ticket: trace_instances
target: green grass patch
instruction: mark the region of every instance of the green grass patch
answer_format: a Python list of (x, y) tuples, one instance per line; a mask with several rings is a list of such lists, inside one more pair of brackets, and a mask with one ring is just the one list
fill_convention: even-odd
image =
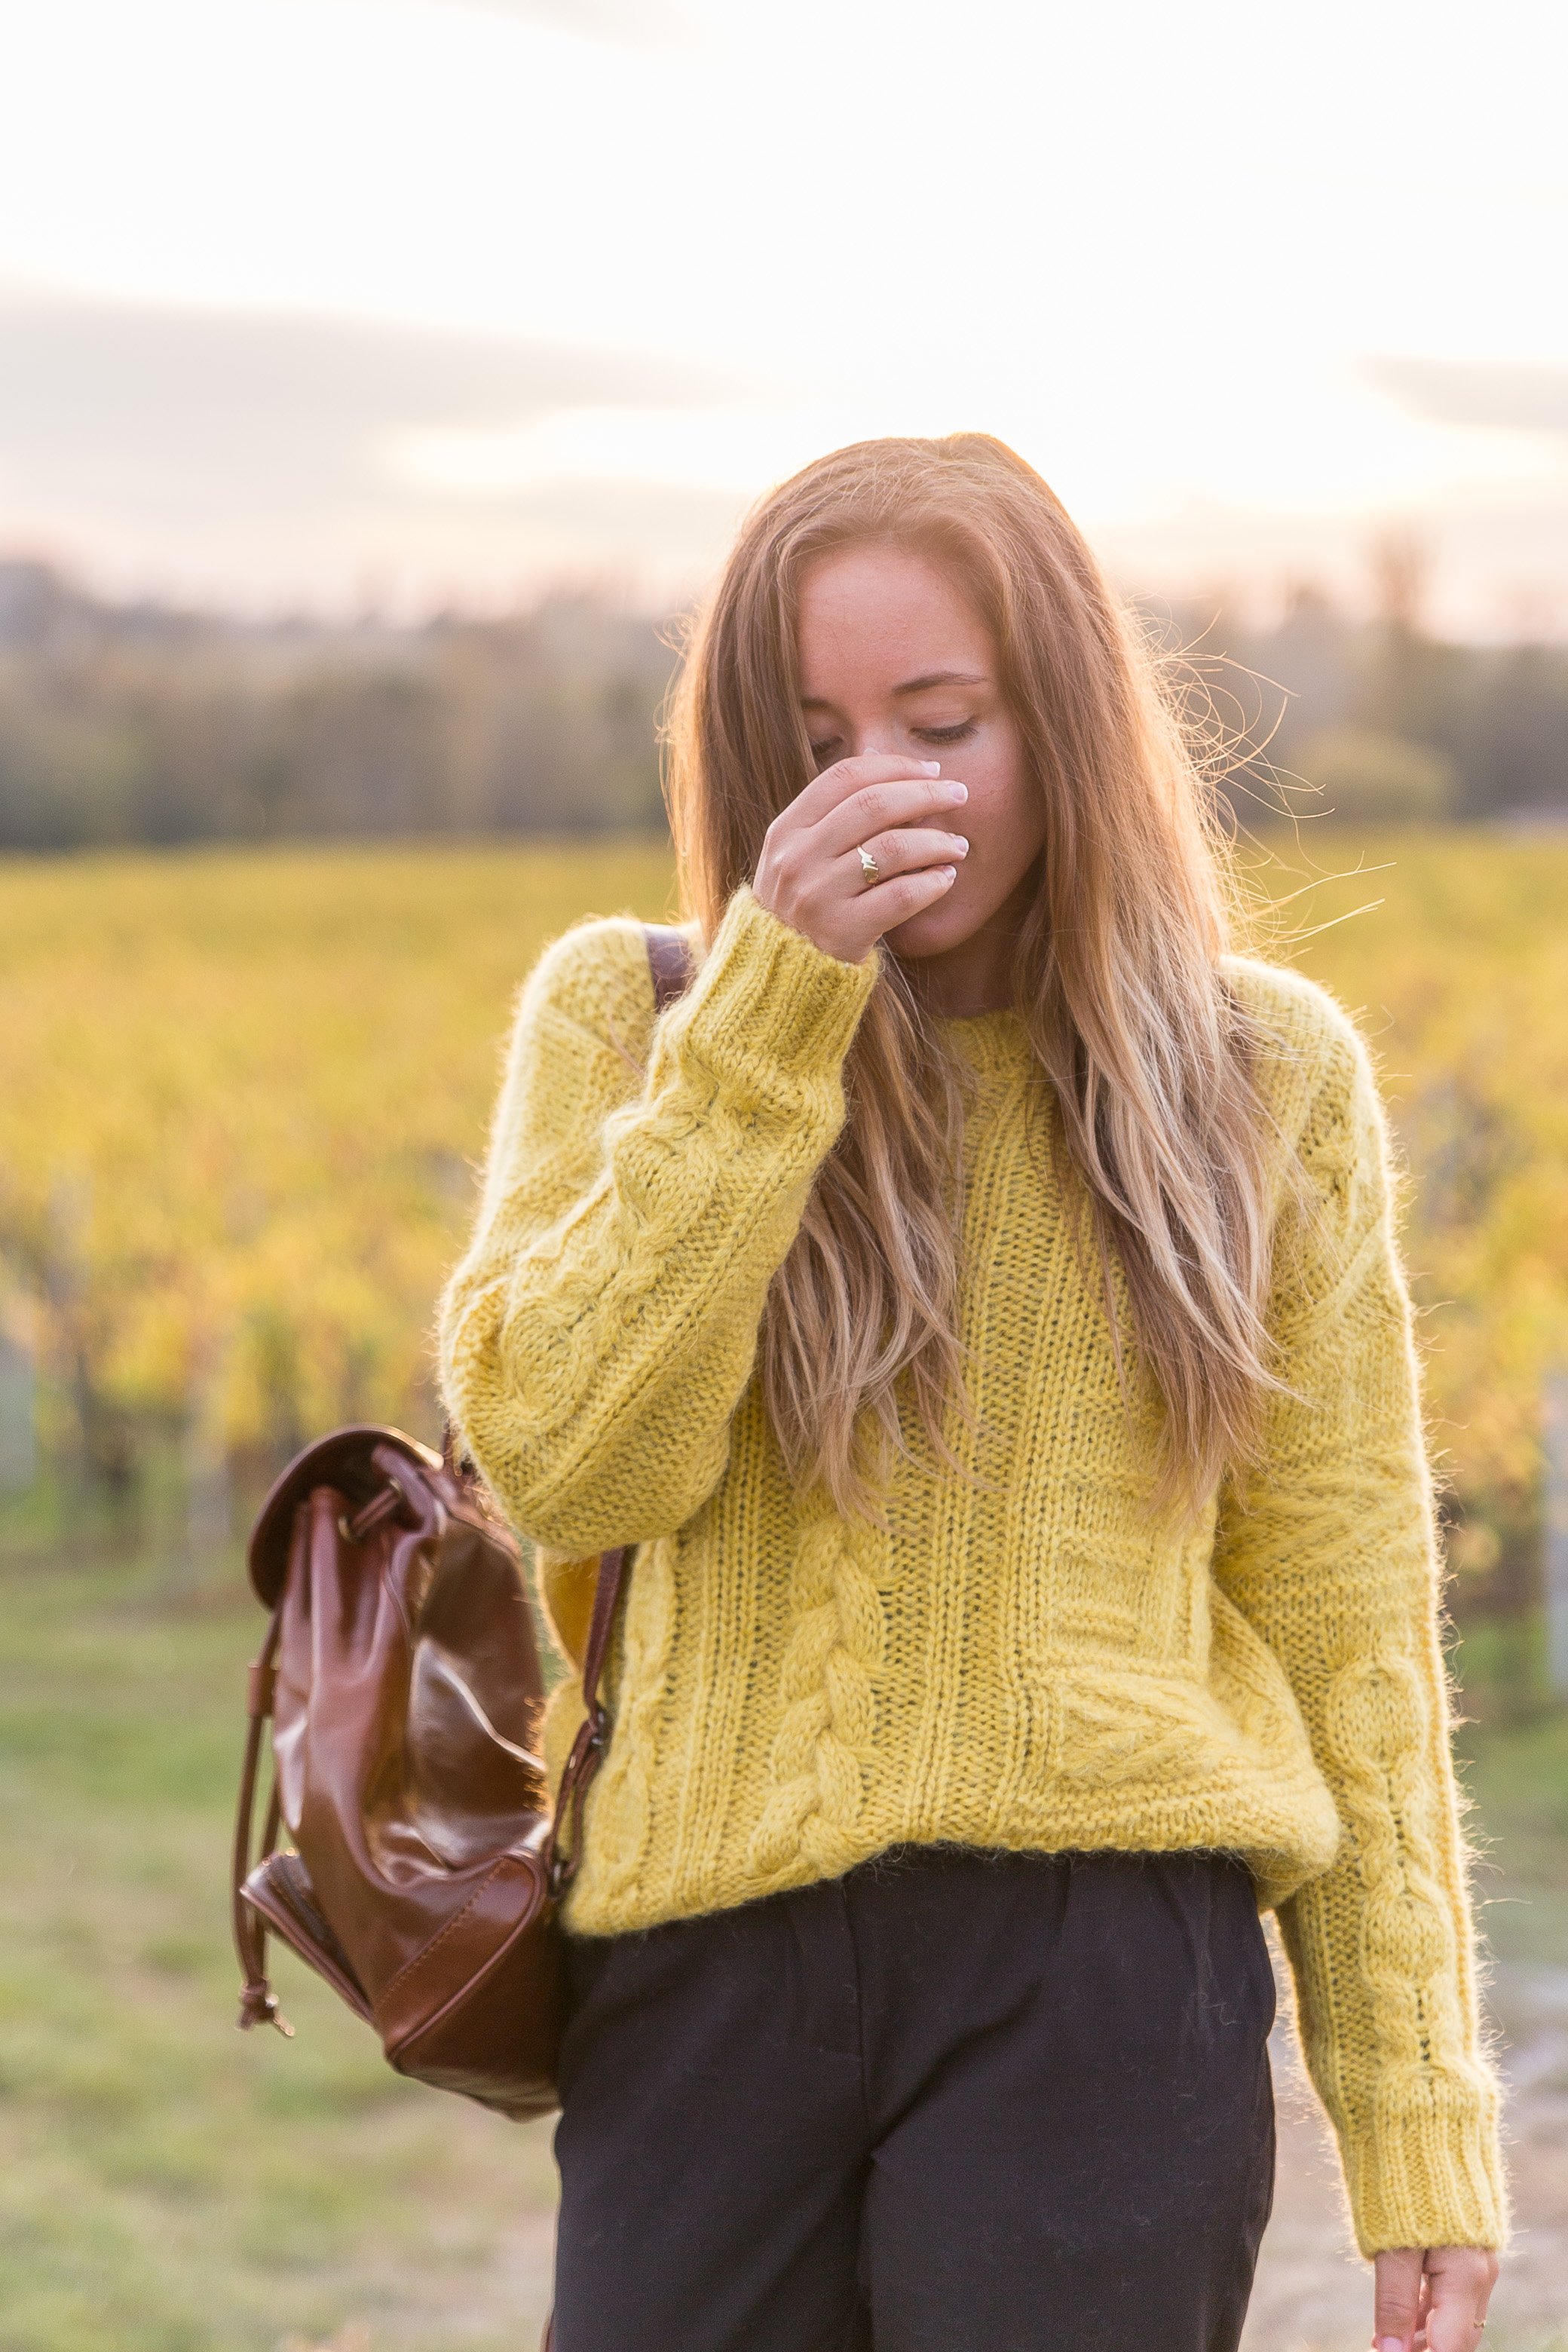
[(1478, 1851), (1474, 1880), (1479, 1922), (1493, 1952), (1501, 1959), (1568, 1965), (1568, 1709), (1543, 1707), (1525, 1719), (1463, 1727), (1458, 1744), (1461, 1777), (1475, 1806), (1469, 1831)]
[(235, 1571), (198, 1591), (153, 1569), (29, 1568), (0, 1576), (0, 2347), (11, 2352), (284, 2352), (331, 2344), (342, 2352), (486, 2352), (532, 2345), (543, 2315), (552, 2183), (547, 2123), (521, 2129), (392, 2075), (373, 2036), (284, 1955), (277, 1973), (298, 2038), (237, 2033), (225, 1892), (226, 1852), (242, 1721), (243, 1669), (260, 1622)]

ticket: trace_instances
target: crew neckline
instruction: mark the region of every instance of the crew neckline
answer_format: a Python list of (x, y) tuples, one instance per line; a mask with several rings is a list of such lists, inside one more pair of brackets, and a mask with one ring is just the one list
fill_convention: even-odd
[(1004, 1007), (967, 1015), (936, 1015), (933, 1022), (937, 1032), (982, 1078), (1003, 1078), (1012, 1083), (1035, 1059), (1026, 1029), (1016, 1007)]

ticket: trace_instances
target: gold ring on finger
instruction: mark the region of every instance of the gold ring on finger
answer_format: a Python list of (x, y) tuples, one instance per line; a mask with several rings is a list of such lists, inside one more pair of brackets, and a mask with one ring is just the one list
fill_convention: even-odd
[(879, 869), (877, 862), (866, 845), (859, 845), (857, 852), (867, 885), (875, 884), (879, 877)]

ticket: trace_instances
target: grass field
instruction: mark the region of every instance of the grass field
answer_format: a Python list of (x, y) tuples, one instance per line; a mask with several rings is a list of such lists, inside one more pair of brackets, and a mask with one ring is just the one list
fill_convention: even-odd
[[(314, 1428), (363, 1412), (433, 1426), (427, 1343), (430, 1299), (466, 1226), (510, 1001), (543, 940), (585, 911), (666, 911), (671, 879), (662, 850), (632, 846), (299, 849), (0, 865), (0, 1316), (36, 1331), (62, 1438), (87, 1416), (99, 1444), (150, 1475), (168, 1449), (257, 1469)], [(1532, 1543), (1538, 1399), (1543, 1368), (1568, 1351), (1568, 842), (1447, 833), (1362, 835), (1308, 830), (1253, 864), (1284, 952), (1334, 986), (1373, 1039), (1399, 1131), (1419, 1178), (1409, 1239), (1431, 1340), (1430, 1386), (1437, 1435), (1475, 1524), (1466, 1572)]]
[[(233, 1546), (191, 1549), (184, 1522), (150, 1508), (137, 1530), (59, 1529), (34, 1497), (10, 1502), (0, 1524), (0, 2352), (481, 2352), (532, 2346), (546, 2290), (551, 2182), (547, 2125), (519, 2129), (391, 2077), (367, 2032), (285, 1959), (279, 1974), (298, 2039), (236, 2034), (224, 1888), (244, 1662), (257, 1633)], [(666, 912), (669, 873), (658, 850), (633, 847), (326, 850), (0, 866), (0, 1248), (13, 1321), (39, 1334), (48, 1410), (64, 1427), (77, 1349), (96, 1398), (139, 1433), (250, 1457), (350, 1411), (433, 1423), (426, 1333), (433, 1291), (465, 1227), (510, 999), (542, 940), (584, 910)], [(1419, 1181), (1410, 1236), (1440, 1440), (1471, 1504), (1467, 1574), (1530, 1536), (1540, 1372), (1568, 1346), (1568, 845), (1475, 835), (1322, 836), (1272, 868), (1268, 887), (1300, 929), (1331, 924), (1293, 950), (1363, 1018)], [(1568, 1958), (1568, 1717), (1529, 1696), (1515, 1714), (1464, 1733), (1486, 1858), (1479, 1884), (1499, 1960), (1555, 1983)], [(1568, 2043), (1536, 2067), (1538, 2129), (1568, 2125)], [(1542, 2345), (1501, 2319), (1488, 2342)], [(1283, 2333), (1256, 2352), (1300, 2352)]]
[(244, 1662), (257, 1629), (233, 1572), (198, 1589), (151, 1569), (33, 1568), (0, 1578), (5, 1632), (0, 1688), (0, 2343), (6, 2352), (243, 2352), (327, 2343), (420, 2352), (531, 2347), (537, 2338), (550, 2200), (548, 2126), (517, 2127), (392, 2076), (369, 2033), (285, 1955), (279, 1975), (297, 2039), (236, 2032), (224, 1882)]
[(84, 1371), (98, 1406), (146, 1443), (190, 1420), (195, 1437), (237, 1454), (286, 1451), (294, 1435), (362, 1412), (432, 1423), (426, 1338), (433, 1291), (465, 1225), (510, 1001), (543, 940), (585, 910), (664, 910), (668, 862), (654, 847), (628, 848), (300, 851), (0, 865), (0, 1264), (47, 1298), (41, 1348), (61, 1390)]

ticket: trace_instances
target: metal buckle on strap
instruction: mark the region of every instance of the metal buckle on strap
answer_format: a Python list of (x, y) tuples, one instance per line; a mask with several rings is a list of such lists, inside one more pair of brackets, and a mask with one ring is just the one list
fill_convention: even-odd
[(389, 1477), (379, 1491), (353, 1516), (339, 1515), (338, 1529), (345, 1542), (356, 1546), (363, 1544), (379, 1528), (405, 1510), (407, 1499), (401, 1486)]

